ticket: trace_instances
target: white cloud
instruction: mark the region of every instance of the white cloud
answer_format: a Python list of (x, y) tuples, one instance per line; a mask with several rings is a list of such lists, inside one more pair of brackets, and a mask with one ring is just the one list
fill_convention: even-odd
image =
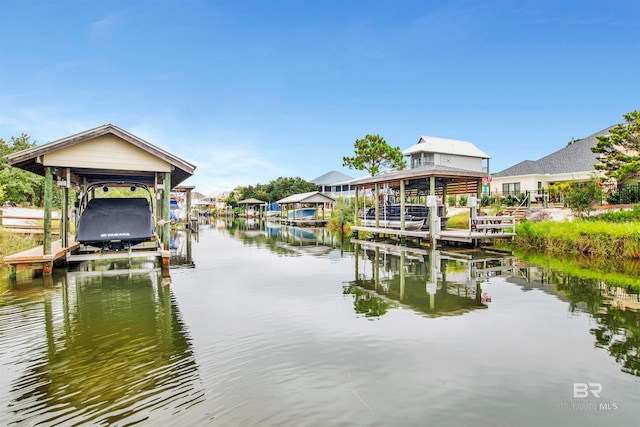
[(105, 36), (109, 34), (116, 28), (118, 24), (121, 20), (121, 13), (113, 13), (102, 19), (97, 21), (90, 24), (89, 29), (90, 36), (94, 38), (101, 37)]

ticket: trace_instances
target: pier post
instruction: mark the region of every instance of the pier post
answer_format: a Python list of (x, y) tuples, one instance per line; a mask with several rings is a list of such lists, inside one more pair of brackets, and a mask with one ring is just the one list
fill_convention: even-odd
[(431, 242), (432, 247), (435, 248), (440, 235), (440, 221), (438, 209), (437, 196), (433, 195), (429, 195), (427, 198), (427, 205), (429, 208), (429, 219), (430, 223), (429, 228), (429, 235)]
[(163, 249), (168, 249), (170, 241), (170, 203), (171, 181), (171, 174), (171, 172), (164, 173), (163, 179), (164, 189), (163, 187), (162, 206), (162, 218), (165, 222), (162, 228), (162, 233), (161, 237), (163, 245)]
[(358, 220), (359, 214), (358, 210), (359, 196), (358, 186), (355, 186), (355, 200), (354, 211), (353, 224), (357, 226), (358, 225)]
[[(474, 196), (470, 196), (467, 203), (468, 207), (470, 207), (470, 224), (469, 228), (470, 232), (473, 231), (473, 224), (477, 224), (478, 218), (478, 199)], [(474, 246), (478, 246), (479, 240), (474, 240)]]
[(51, 253), (52, 227), (51, 212), (52, 208), (53, 184), (53, 175), (50, 167), (45, 167), (44, 192), (44, 217), (43, 240), (43, 254), (46, 255)]
[(379, 213), (380, 215), (379, 208), (379, 184), (375, 182), (375, 227), (378, 228), (379, 226)]

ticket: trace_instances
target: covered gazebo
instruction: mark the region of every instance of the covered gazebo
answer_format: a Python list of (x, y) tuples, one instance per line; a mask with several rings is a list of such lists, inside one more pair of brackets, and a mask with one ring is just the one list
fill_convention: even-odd
[(264, 207), (266, 204), (266, 202), (253, 198), (249, 198), (238, 202), (238, 205), (243, 205), (245, 208), (245, 216), (260, 216), (261, 211), (260, 207)]
[(285, 213), (282, 215), (286, 218), (289, 210), (296, 209), (301, 209), (306, 206), (322, 207), (322, 219), (325, 219), (325, 205), (329, 204), (331, 208), (336, 200), (331, 197), (318, 191), (302, 193), (289, 196), (277, 201), (276, 203), (280, 204), (281, 208)]

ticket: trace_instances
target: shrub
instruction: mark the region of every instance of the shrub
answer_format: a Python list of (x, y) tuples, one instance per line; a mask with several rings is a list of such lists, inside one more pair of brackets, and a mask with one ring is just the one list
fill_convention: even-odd
[(468, 196), (464, 195), (462, 195), (461, 197), (460, 195), (459, 206), (467, 206), (467, 204)]
[(456, 205), (456, 197), (455, 195), (451, 195), (447, 197), (447, 202), (450, 207), (455, 207)]
[(588, 216), (598, 202), (599, 203), (602, 198), (602, 190), (596, 179), (591, 179), (591, 180), (583, 183), (573, 182), (565, 197), (565, 201), (570, 209), (578, 216)]
[(609, 194), (606, 199), (609, 204), (619, 204), (636, 203), (640, 202), (640, 186), (636, 185), (623, 188), (619, 190)]

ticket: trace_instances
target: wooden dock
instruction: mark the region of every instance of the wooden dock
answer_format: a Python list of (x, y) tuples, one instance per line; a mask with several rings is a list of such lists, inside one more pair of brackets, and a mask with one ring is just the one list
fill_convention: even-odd
[[(454, 229), (448, 228), (440, 231), (434, 236), (436, 241), (472, 243), (475, 244), (483, 240), (490, 239), (513, 239), (516, 235), (515, 229), (516, 221), (516, 217), (510, 216), (479, 216), (469, 229)], [(350, 230), (380, 235), (388, 235), (403, 238), (407, 237), (421, 239), (431, 240), (432, 237), (429, 230), (403, 230), (379, 227), (374, 227), (352, 226)]]
[(117, 251), (111, 252), (97, 251), (80, 253), (81, 244), (70, 238), (69, 246), (63, 247), (61, 239), (51, 242), (51, 254), (44, 254), (44, 246), (39, 246), (14, 254), (5, 256), (1, 261), (9, 267), (9, 280), (15, 280), (18, 271), (41, 271), (44, 276), (51, 275), (55, 262), (70, 262), (97, 261), (118, 259), (151, 258), (161, 259), (162, 263), (163, 273), (167, 278), (171, 254), (169, 250), (162, 250), (159, 239), (156, 235), (153, 241), (139, 245), (135, 248), (127, 251)]
[(44, 254), (44, 247), (40, 246), (14, 254), (3, 257), (3, 263), (8, 265), (9, 269), (9, 279), (15, 279), (17, 271), (32, 270), (42, 270), (43, 274), (47, 275), (51, 274), (52, 269), (55, 262), (65, 260), (68, 252), (76, 250), (81, 245), (77, 242), (71, 240), (68, 247), (64, 247), (60, 239), (51, 242), (51, 254)]

